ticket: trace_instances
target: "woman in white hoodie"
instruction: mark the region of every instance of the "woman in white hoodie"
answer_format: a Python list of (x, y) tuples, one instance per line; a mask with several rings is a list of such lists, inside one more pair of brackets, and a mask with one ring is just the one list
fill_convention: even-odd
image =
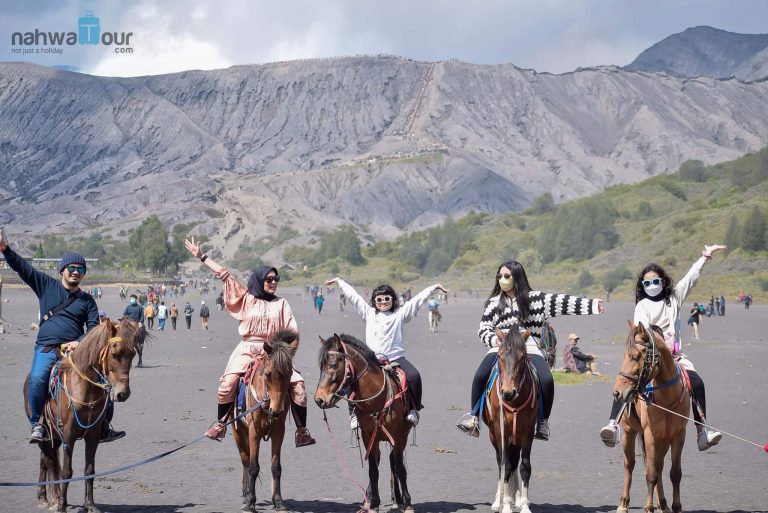
[[(362, 298), (353, 287), (337, 276), (326, 281), (324, 285), (338, 284), (351, 305), (366, 324), (366, 343), (379, 357), (383, 357), (392, 362), (397, 362), (405, 372), (412, 408), (405, 418), (414, 425), (418, 424), (419, 417), (418, 412), (421, 408), (422, 388), (419, 371), (405, 358), (405, 340), (403, 334), (403, 325), (414, 317), (420, 308), (436, 289), (448, 294), (449, 290), (438, 284), (428, 287), (402, 305), (398, 304), (397, 295), (392, 287), (386, 284), (377, 286), (373, 291), (369, 302)], [(349, 423), (353, 429), (357, 429), (357, 418), (353, 412)]]

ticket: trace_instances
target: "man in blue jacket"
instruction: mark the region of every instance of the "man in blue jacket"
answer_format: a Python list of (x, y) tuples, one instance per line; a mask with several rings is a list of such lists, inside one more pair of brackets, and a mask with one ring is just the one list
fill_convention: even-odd
[[(84, 257), (78, 253), (70, 252), (63, 255), (58, 269), (61, 276), (59, 280), (35, 269), (22, 257), (15, 253), (9, 246), (1, 226), (0, 228), (0, 248), (8, 264), (35, 293), (39, 299), (40, 322), (27, 392), (30, 411), (29, 421), (32, 427), (30, 443), (43, 442), (48, 440), (47, 431), (40, 421), (48, 390), (48, 383), (51, 370), (60, 357), (61, 348), (74, 348), (84, 333), (99, 324), (98, 308), (94, 299), (90, 294), (80, 289), (79, 285), (85, 275), (87, 267)], [(110, 424), (113, 413), (113, 403), (109, 400), (100, 442), (108, 442), (123, 437), (126, 432), (113, 430)]]

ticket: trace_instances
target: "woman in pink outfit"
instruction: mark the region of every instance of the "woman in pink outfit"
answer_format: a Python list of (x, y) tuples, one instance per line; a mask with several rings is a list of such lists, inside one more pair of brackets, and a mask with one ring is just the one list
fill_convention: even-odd
[[(199, 243), (192, 238), (184, 243), (189, 252), (207, 266), (223, 282), (224, 305), (229, 314), (239, 321), (238, 332), (241, 338), (231, 354), (224, 372), (219, 381), (217, 420), (206, 433), (207, 438), (221, 440), (226, 432), (226, 422), (233, 410), (239, 380), (253, 356), (263, 351), (263, 344), (271, 339), (278, 332), (289, 330), (298, 333), (298, 327), (289, 305), (286, 299), (275, 295), (279, 280), (278, 272), (274, 267), (260, 266), (254, 269), (245, 288), (225, 267), (214, 261), (201, 251)], [(296, 446), (300, 447), (316, 443), (306, 427), (307, 413), (307, 398), (303, 378), (295, 369), (291, 379), (291, 408), (297, 428), (296, 435)]]

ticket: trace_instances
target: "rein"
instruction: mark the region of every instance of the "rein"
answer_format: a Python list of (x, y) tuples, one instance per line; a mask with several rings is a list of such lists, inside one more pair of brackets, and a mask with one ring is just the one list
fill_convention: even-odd
[[(518, 406), (512, 406), (502, 399), (501, 388), (501, 372), (497, 371), (496, 391), (499, 402), (499, 417), (502, 445), (503, 446), (505, 438), (504, 433), (504, 409), (512, 413), (512, 445), (516, 447), (517, 437), (517, 413), (527, 408), (535, 408), (537, 403), (536, 398), (536, 388), (531, 369), (526, 357), (524, 356), (523, 364), (525, 367), (517, 387), (521, 390), (526, 381), (526, 377), (530, 378), (531, 383), (530, 392), (523, 404)], [(500, 362), (497, 359), (497, 369)]]

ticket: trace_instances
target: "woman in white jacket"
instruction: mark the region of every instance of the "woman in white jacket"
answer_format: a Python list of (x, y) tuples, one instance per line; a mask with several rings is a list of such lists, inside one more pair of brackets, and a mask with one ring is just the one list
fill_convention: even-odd
[[(397, 296), (393, 288), (386, 284), (377, 286), (373, 291), (369, 302), (362, 298), (353, 287), (337, 276), (324, 282), (327, 286), (338, 284), (351, 305), (366, 324), (366, 343), (378, 356), (399, 364), (406, 376), (411, 407), (406, 419), (414, 425), (418, 424), (419, 417), (418, 412), (421, 408), (422, 388), (419, 371), (405, 358), (405, 340), (403, 334), (403, 325), (414, 317), (420, 308), (436, 289), (448, 294), (449, 290), (438, 284), (428, 287), (402, 305), (398, 305)], [(356, 415), (352, 413), (350, 423), (353, 430), (358, 426)]]
[[(701, 256), (693, 265), (686, 275), (673, 288), (671, 279), (662, 267), (655, 264), (649, 264), (639, 272), (636, 284), (636, 304), (634, 312), (634, 324), (642, 322), (645, 327), (656, 325), (662, 330), (666, 343), (679, 365), (687, 371), (691, 381), (694, 403), (693, 411), (695, 420), (701, 424), (696, 424), (698, 450), (703, 451), (718, 443), (722, 437), (721, 433), (702, 424), (706, 424), (706, 404), (704, 383), (691, 362), (682, 350), (680, 340), (680, 314), (684, 301), (697, 282), (704, 264), (711, 259), (712, 252), (727, 248), (721, 245), (706, 245)], [(612, 447), (618, 442), (620, 403), (614, 400), (609, 424), (601, 429), (600, 436), (606, 446)]]

